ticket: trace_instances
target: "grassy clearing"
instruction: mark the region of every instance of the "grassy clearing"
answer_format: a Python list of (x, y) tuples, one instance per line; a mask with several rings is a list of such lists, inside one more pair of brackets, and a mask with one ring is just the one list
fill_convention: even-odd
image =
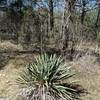
[[(18, 74), (17, 73), (23, 69), (25, 64), (25, 59), (24, 59), (20, 58), (22, 59), (17, 60), (19, 59), (10, 60), (8, 64), (5, 66), (4, 70), (1, 70), (0, 73), (0, 96), (7, 97), (11, 99), (11, 100), (15, 100), (15, 97), (19, 90), (17, 84), (16, 86), (15, 79), (16, 79)], [(100, 88), (99, 90), (100, 84), (100, 70), (96, 70), (94, 73), (90, 74), (86, 72), (80, 71), (80, 73), (77, 69), (77, 68), (75, 69), (79, 72), (78, 73), (74, 78), (79, 81), (77, 82), (84, 87), (89, 93), (90, 94), (86, 94), (88, 95), (82, 97), (83, 99), (84, 100), (99, 100), (100, 98)]]
[[(100, 100), (100, 87), (99, 89), (100, 85), (100, 63), (98, 62), (97, 61), (95, 57), (93, 56), (85, 56), (76, 61), (72, 62), (71, 63), (78, 73), (77, 74), (74, 78), (79, 81), (77, 82), (84, 87), (88, 92), (88, 94), (82, 97), (83, 99), (84, 100)], [(10, 99), (11, 100), (15, 100), (16, 96), (16, 94), (20, 91), (15, 81), (18, 76), (18, 72), (20, 72), (25, 66), (26, 64), (27, 66), (28, 62), (33, 62), (34, 60), (34, 56), (37, 56), (35, 55), (27, 54), (29, 55), (20, 55), (15, 57), (15, 59), (11, 59), (4, 68), (5, 69), (0, 70), (0, 97), (6, 97)]]

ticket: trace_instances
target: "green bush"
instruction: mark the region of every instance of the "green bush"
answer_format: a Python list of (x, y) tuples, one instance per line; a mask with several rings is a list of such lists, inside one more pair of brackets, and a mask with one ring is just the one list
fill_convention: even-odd
[(32, 64), (29, 65), (25, 71), (21, 72), (20, 76), (17, 80), (18, 84), (19, 82), (21, 87), (29, 89), (30, 93), (29, 95), (31, 99), (27, 99), (30, 100), (72, 100), (78, 97), (79, 91), (71, 84), (74, 82), (67, 83), (67, 79), (71, 78), (74, 74), (75, 75), (72, 71), (70, 66), (66, 65), (66, 64), (62, 58), (61, 57), (57, 57), (55, 54), (50, 56), (48, 56), (47, 54), (41, 55), (35, 59), (37, 60)]

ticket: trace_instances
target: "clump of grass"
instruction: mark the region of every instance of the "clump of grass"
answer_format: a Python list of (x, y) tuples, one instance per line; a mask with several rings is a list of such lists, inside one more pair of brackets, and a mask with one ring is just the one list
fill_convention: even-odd
[(17, 80), (18, 84), (19, 83), (22, 88), (26, 88), (25, 93), (28, 88), (28, 92), (23, 96), (26, 96), (27, 100), (74, 100), (79, 97), (78, 96), (82, 92), (78, 90), (77, 86), (73, 85), (73, 82), (71, 83), (72, 82), (68, 83), (64, 81), (66, 81), (74, 75), (76, 74), (72, 72), (71, 67), (66, 64), (62, 58), (63, 57), (57, 57), (54, 53), (54, 55), (49, 56), (46, 54), (42, 55), (41, 55), (35, 59), (36, 61), (32, 64), (30, 64), (27, 68), (27, 69), (22, 72), (21, 72), (20, 76)]

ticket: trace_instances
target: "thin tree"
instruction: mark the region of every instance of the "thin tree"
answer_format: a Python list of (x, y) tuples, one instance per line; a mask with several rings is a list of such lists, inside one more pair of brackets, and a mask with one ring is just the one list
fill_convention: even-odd
[(82, 7), (81, 20), (81, 24), (85, 23), (84, 22), (84, 20), (86, 13), (86, 8), (85, 10), (86, 6), (86, 3), (87, 5), (86, 0), (82, 0)]
[(75, 19), (76, 21), (75, 16), (75, 6), (76, 0), (64, 0), (65, 6), (64, 10), (65, 8), (63, 15), (63, 28), (62, 26), (63, 39), (64, 43), (63, 41), (63, 50), (65, 50), (68, 46), (69, 45), (68, 42), (71, 41), (71, 45), (70, 56), (70, 60), (74, 59), (73, 58), (72, 55), (73, 57), (74, 47), (73, 49), (74, 45), (75, 29), (75, 21), (76, 23)]
[(97, 5), (98, 11), (96, 21), (95, 26), (98, 27), (98, 24), (100, 20), (100, 1), (98, 0), (97, 1)]
[(49, 20), (50, 26), (50, 30), (51, 32), (54, 26), (54, 19), (53, 15), (55, 15), (53, 13), (54, 9), (53, 4), (53, 0), (48, 0), (49, 10), (49, 18), (50, 16)]

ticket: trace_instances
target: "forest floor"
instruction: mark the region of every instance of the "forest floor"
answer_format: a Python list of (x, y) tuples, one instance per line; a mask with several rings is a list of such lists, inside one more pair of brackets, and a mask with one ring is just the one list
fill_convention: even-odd
[[(85, 55), (84, 56), (79, 58), (78, 60), (74, 60), (73, 62), (68, 62), (73, 65), (72, 66), (76, 69), (77, 73), (74, 77), (74, 80), (77, 80), (77, 83), (82, 86), (82, 87), (88, 91), (88, 94), (87, 94), (83, 96), (82, 97), (83, 100), (100, 100), (100, 63), (95, 56)], [(9, 98), (11, 100), (15, 100), (16, 96), (16, 95), (20, 90), (17, 84), (16, 83), (16, 79), (18, 78), (19, 74), (20, 71), (24, 69), (27, 64), (28, 66), (28, 63), (34, 61), (34, 56), (37, 56), (34, 54), (21, 54), (23, 55), (18, 55), (14, 58), (9, 60), (5, 66), (0, 70), (0, 98), (2, 97)], [(15, 51), (16, 47), (18, 49), (16, 46), (11, 44), (12, 47), (7, 46), (11, 49), (13, 46)], [(22, 48), (19, 44), (18, 48), (22, 50)], [(10, 45), (9, 42), (8, 44)], [(4, 45), (3, 43), (2, 45)], [(98, 50), (100, 50), (99, 48)]]

